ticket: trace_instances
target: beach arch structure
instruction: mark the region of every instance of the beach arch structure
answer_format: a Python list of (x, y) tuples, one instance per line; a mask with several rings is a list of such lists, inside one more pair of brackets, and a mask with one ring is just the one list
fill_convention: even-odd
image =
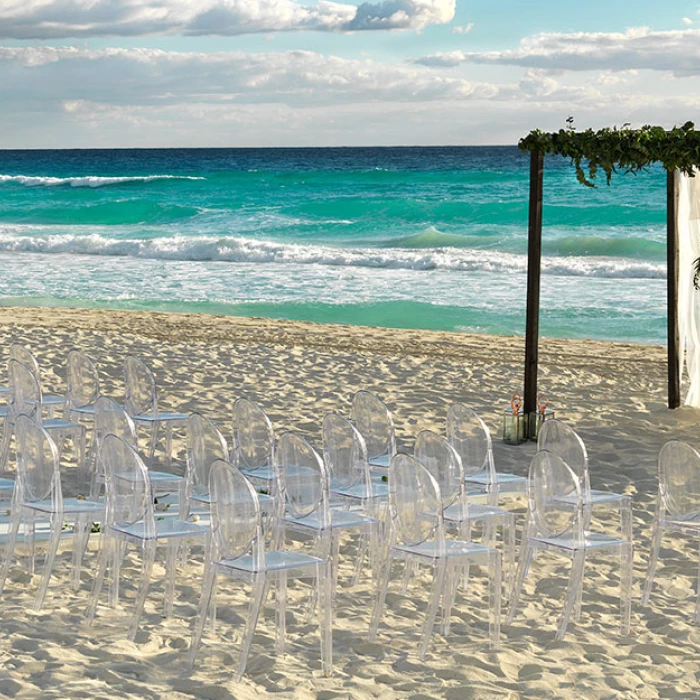
[[(527, 297), (523, 409), (526, 416), (537, 411), (537, 396), (542, 227), (544, 159), (546, 155), (559, 155), (569, 158), (575, 168), (578, 181), (585, 186), (594, 188), (596, 175), (603, 170), (608, 185), (614, 173), (640, 172), (653, 163), (661, 163), (666, 171), (667, 191), (667, 267), (668, 341), (668, 408), (675, 409), (681, 405), (681, 359), (683, 350), (679, 314), (679, 183), (683, 177), (681, 189), (686, 199), (695, 196), (694, 206), (681, 205), (681, 211), (686, 220), (680, 221), (685, 234), (700, 234), (700, 186), (696, 180), (692, 189), (685, 186), (700, 170), (700, 133), (691, 121), (669, 130), (659, 126), (646, 126), (631, 130), (630, 125), (578, 132), (573, 127), (573, 118), (568, 118), (567, 127), (556, 132), (532, 131), (519, 142), (519, 149), (530, 154)], [(688, 363), (700, 383), (700, 343), (695, 358)], [(693, 281), (697, 289), (700, 270), (700, 256), (694, 259), (695, 276)], [(700, 399), (700, 390), (691, 387), (691, 391)], [(685, 225), (692, 218), (695, 228)]]

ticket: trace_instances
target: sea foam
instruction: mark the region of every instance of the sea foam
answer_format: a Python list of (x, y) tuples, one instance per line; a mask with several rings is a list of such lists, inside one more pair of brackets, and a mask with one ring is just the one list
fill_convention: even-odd
[[(236, 263), (265, 263), (362, 267), (379, 269), (434, 270), (519, 274), (527, 272), (527, 256), (488, 250), (444, 248), (427, 249), (342, 247), (285, 243), (240, 237), (194, 236), (175, 236), (145, 239), (117, 239), (99, 235), (54, 234), (40, 235), (35, 227), (30, 236), (16, 234), (9, 228), (0, 228), (0, 252), (15, 252), (109, 256), (186, 261), (216, 261)], [(543, 257), (542, 268), (545, 273), (567, 276), (662, 279), (666, 274), (664, 264), (624, 258), (561, 256)]]
[(95, 188), (99, 187), (137, 182), (151, 182), (159, 180), (203, 180), (207, 178), (196, 176), (162, 175), (132, 176), (116, 176), (112, 177), (96, 176), (64, 177), (49, 177), (0, 174), (0, 184), (18, 184), (30, 187), (54, 187), (63, 186)]

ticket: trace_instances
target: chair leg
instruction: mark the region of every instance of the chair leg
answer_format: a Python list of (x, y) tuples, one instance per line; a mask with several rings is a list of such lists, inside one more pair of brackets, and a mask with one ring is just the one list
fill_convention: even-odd
[(500, 551), (494, 550), (489, 555), (489, 609), (490, 613), (489, 624), (489, 633), (490, 647), (497, 648), (500, 642), (501, 606), (502, 584), (502, 555)]
[[(369, 638), (372, 642), (376, 641), (377, 632), (387, 592), (393, 559), (390, 552), (385, 563), (377, 578), (378, 583), (377, 594), (375, 598), (374, 608), (372, 614), (369, 634)], [(405, 565), (408, 566), (408, 561)]]
[(585, 551), (582, 549), (576, 551), (573, 556), (572, 565), (567, 591), (564, 609), (559, 623), (556, 635), (556, 640), (560, 641), (564, 638), (569, 621), (572, 614), (582, 581), (585, 559)]
[(88, 626), (93, 623), (95, 616), (100, 594), (104, 583), (105, 575), (111, 552), (115, 544), (112, 538), (108, 537), (103, 531), (100, 535), (98, 560), (97, 565), (97, 570), (86, 614), (86, 619)]
[(61, 513), (53, 513), (51, 518), (50, 529), (50, 536), (46, 558), (44, 565), (44, 569), (38, 591), (33, 606), (35, 611), (39, 611), (43, 604), (47, 592), (54, 563), (59, 544), (61, 534), (63, 517)]
[(648, 606), (657, 564), (661, 538), (662, 534), (662, 529), (659, 524), (657, 519), (654, 523), (651, 543), (649, 564), (643, 592), (641, 602), (644, 607)]
[(621, 588), (620, 595), (621, 631), (621, 636), (626, 636), (630, 634), (631, 614), (631, 597), (633, 558), (633, 544), (630, 542), (621, 548), (621, 565), (620, 584)]
[(157, 421), (153, 421), (151, 424), (150, 440), (149, 449), (149, 458), (150, 464), (153, 464), (155, 453), (157, 441), (157, 436), (159, 428), (160, 423)]
[(204, 575), (203, 584), (200, 602), (199, 612), (195, 622), (192, 639), (188, 656), (188, 663), (191, 668), (193, 666), (200, 645), (210, 606), (214, 596), (217, 576), (216, 569), (212, 566), (207, 566)]
[[(522, 547), (512, 591), (510, 597), (507, 624), (511, 625), (516, 611), (524, 582), (528, 572), (533, 555), (533, 548), (527, 542), (526, 538)], [(527, 533), (524, 533), (524, 537), (527, 538)]]
[(2, 593), (6, 582), (13, 556), (19, 529), (21, 522), (21, 506), (18, 504), (13, 504), (12, 515), (8, 538), (6, 545), (5, 557), (2, 570), (0, 574), (0, 593)]
[(275, 602), (276, 608), (276, 618), (277, 622), (276, 629), (276, 652), (283, 655), (285, 648), (286, 626), (287, 577), (287, 572), (283, 570), (278, 575), (276, 583), (276, 598)]
[(91, 524), (87, 515), (78, 515), (75, 520), (74, 527), (73, 549), (72, 556), (72, 586), (74, 591), (78, 591), (80, 586), (80, 577), (82, 561), (86, 548)]
[(165, 431), (166, 435), (165, 439), (166, 463), (169, 468), (172, 463), (172, 454), (173, 432), (173, 422), (167, 422), (165, 426)]
[(433, 584), (429, 604), (427, 609), (419, 651), (419, 659), (424, 660), (426, 655), (438, 608), (443, 589), (445, 577), (446, 562), (443, 560), (438, 563), (435, 568), (433, 574)]
[(456, 594), (456, 590), (460, 579), (460, 572), (453, 567), (450, 567), (446, 574), (445, 589), (443, 597), (443, 609), (442, 632), (443, 636), (448, 637), (450, 629), (450, 620)]
[(155, 540), (150, 540), (144, 544), (144, 559), (142, 577), (137, 593), (134, 611), (128, 633), (128, 637), (130, 641), (134, 641), (143, 610), (150, 583), (155, 556), (156, 546)]
[(332, 630), (333, 626), (332, 607), (332, 578), (330, 568), (330, 562), (328, 561), (316, 566), (316, 578), (318, 594), (320, 601), (320, 626), (321, 646), (322, 672), (325, 677), (331, 677), (333, 669), (332, 660)]
[(249, 603), (248, 616), (240, 653), (239, 660), (236, 672), (236, 679), (240, 680), (244, 673), (257, 622), (264, 602), (264, 595), (267, 589), (266, 582), (264, 577), (259, 577), (253, 581), (253, 589)]
[(173, 606), (175, 582), (178, 555), (180, 543), (175, 538), (169, 540), (167, 544), (166, 563), (166, 576), (164, 592), (164, 617), (171, 617), (173, 613)]

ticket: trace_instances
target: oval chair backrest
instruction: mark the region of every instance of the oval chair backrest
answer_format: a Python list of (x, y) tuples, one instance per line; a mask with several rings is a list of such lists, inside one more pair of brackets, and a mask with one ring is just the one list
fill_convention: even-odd
[(138, 449), (136, 428), (133, 420), (122, 406), (110, 398), (100, 395), (95, 404), (95, 434), (96, 446), (99, 451), (106, 436), (111, 434), (120, 437), (135, 449)]
[(17, 343), (13, 343), (10, 347), (9, 357), (29, 367), (33, 371), (36, 376), (38, 381), (40, 382), (40, 369), (37, 361), (33, 353), (26, 347)]
[(128, 413), (132, 416), (157, 413), (157, 397), (155, 380), (151, 371), (140, 359), (132, 355), (127, 355), (124, 364), (124, 371), (126, 391), (125, 402), (125, 407)]
[(199, 413), (192, 413), (188, 419), (187, 432), (187, 465), (188, 475), (194, 494), (203, 495), (209, 493), (209, 473), (211, 466), (215, 460), (228, 461), (229, 457), (228, 445), (223, 435), (214, 423)]
[(389, 469), (389, 500), (393, 527), (398, 541), (403, 545), (413, 546), (436, 539), (438, 553), (444, 551), (444, 532), (442, 516), (442, 500), (438, 484), (426, 468), (412, 456), (400, 453), (392, 458)]
[(678, 441), (670, 441), (663, 445), (660, 451), (658, 460), (659, 478), (659, 490), (662, 506), (670, 516), (681, 516), (700, 511), (700, 454), (688, 444)]
[(366, 445), (362, 436), (349, 420), (336, 413), (329, 413), (324, 416), (322, 427), (323, 455), (333, 487), (338, 488), (349, 489), (363, 483), (366, 488), (366, 496), (369, 496), (369, 470)]
[(581, 481), (582, 485), (590, 487), (587, 452), (583, 441), (573, 428), (564, 422), (556, 419), (550, 419), (543, 422), (540, 428), (538, 436), (538, 450), (547, 450), (560, 456), (565, 463), (571, 468)]
[(392, 457), (396, 450), (395, 428), (391, 414), (386, 405), (374, 394), (365, 390), (360, 390), (354, 394), (351, 407), (351, 420), (365, 441), (368, 456), (369, 460), (387, 454)]
[(217, 560), (225, 559), (234, 560), (250, 552), (253, 557), (253, 570), (261, 571), (264, 567), (264, 551), (261, 530), (260, 508), (257, 496), (252, 486), (236, 468), (225, 460), (216, 459), (211, 465), (209, 472), (209, 481), (207, 487), (211, 496), (211, 539), (213, 547), (212, 557)]
[(15, 428), (17, 443), (17, 484), (22, 502), (51, 501), (53, 511), (59, 512), (62, 510), (62, 494), (61, 489), (58, 450), (52, 438), (34, 419), (21, 413), (15, 420)]
[(245, 398), (240, 398), (234, 402), (232, 414), (233, 461), (239, 469), (253, 469), (265, 466), (274, 466), (275, 441), (273, 428), (270, 420), (263, 409), (255, 403)]
[(456, 502), (464, 502), (464, 476), (460, 457), (456, 451), (444, 437), (432, 431), (424, 430), (418, 434), (414, 448), (414, 456), (427, 470), (435, 480), (438, 485), (442, 500), (443, 510)]
[(148, 540), (155, 539), (156, 535), (153, 494), (147, 468), (134, 448), (121, 438), (109, 433), (103, 440), (100, 457), (105, 473), (105, 490), (106, 496), (105, 525), (110, 526), (115, 525), (126, 526), (139, 522), (143, 523), (142, 537)]
[(15, 359), (10, 359), (9, 366), (10, 389), (9, 400), (10, 409), (15, 417), (21, 414), (29, 416), (37, 421), (41, 421), (42, 395), (38, 378), (31, 367)]
[(493, 458), (491, 438), (488, 428), (476, 411), (463, 404), (456, 403), (449, 406), (447, 414), (446, 427), (447, 438), (460, 457), (465, 477), (485, 472), (493, 479), (495, 478), (495, 468)]
[(313, 447), (301, 436), (292, 432), (286, 432), (280, 438), (276, 453), (278, 481), (281, 496), (285, 499), (287, 511), (295, 518), (304, 518), (316, 512), (321, 528), (330, 527), (329, 495), (330, 487), (328, 474), (324, 462)]
[(577, 475), (573, 471), (557, 454), (544, 450), (537, 452), (530, 464), (528, 483), (529, 517), (535, 525), (538, 536), (550, 538), (563, 538), (570, 537), (576, 543), (583, 544), (583, 522), (581, 485)]
[(99, 396), (99, 380), (96, 368), (92, 360), (86, 355), (75, 348), (69, 352), (66, 365), (66, 381), (67, 387), (66, 398), (69, 408), (94, 405)]

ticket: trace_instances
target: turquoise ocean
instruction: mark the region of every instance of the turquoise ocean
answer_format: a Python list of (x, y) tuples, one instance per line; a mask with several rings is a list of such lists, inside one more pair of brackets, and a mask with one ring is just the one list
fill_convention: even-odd
[[(524, 334), (529, 158), (514, 147), (380, 148), (68, 150), (0, 150), (0, 304), (155, 310), (270, 317), (334, 323), (513, 335)], [(550, 158), (545, 165), (541, 334), (552, 337), (589, 338), (665, 344), (665, 172), (658, 168), (638, 175), (620, 175), (592, 190), (579, 185), (567, 160)]]

